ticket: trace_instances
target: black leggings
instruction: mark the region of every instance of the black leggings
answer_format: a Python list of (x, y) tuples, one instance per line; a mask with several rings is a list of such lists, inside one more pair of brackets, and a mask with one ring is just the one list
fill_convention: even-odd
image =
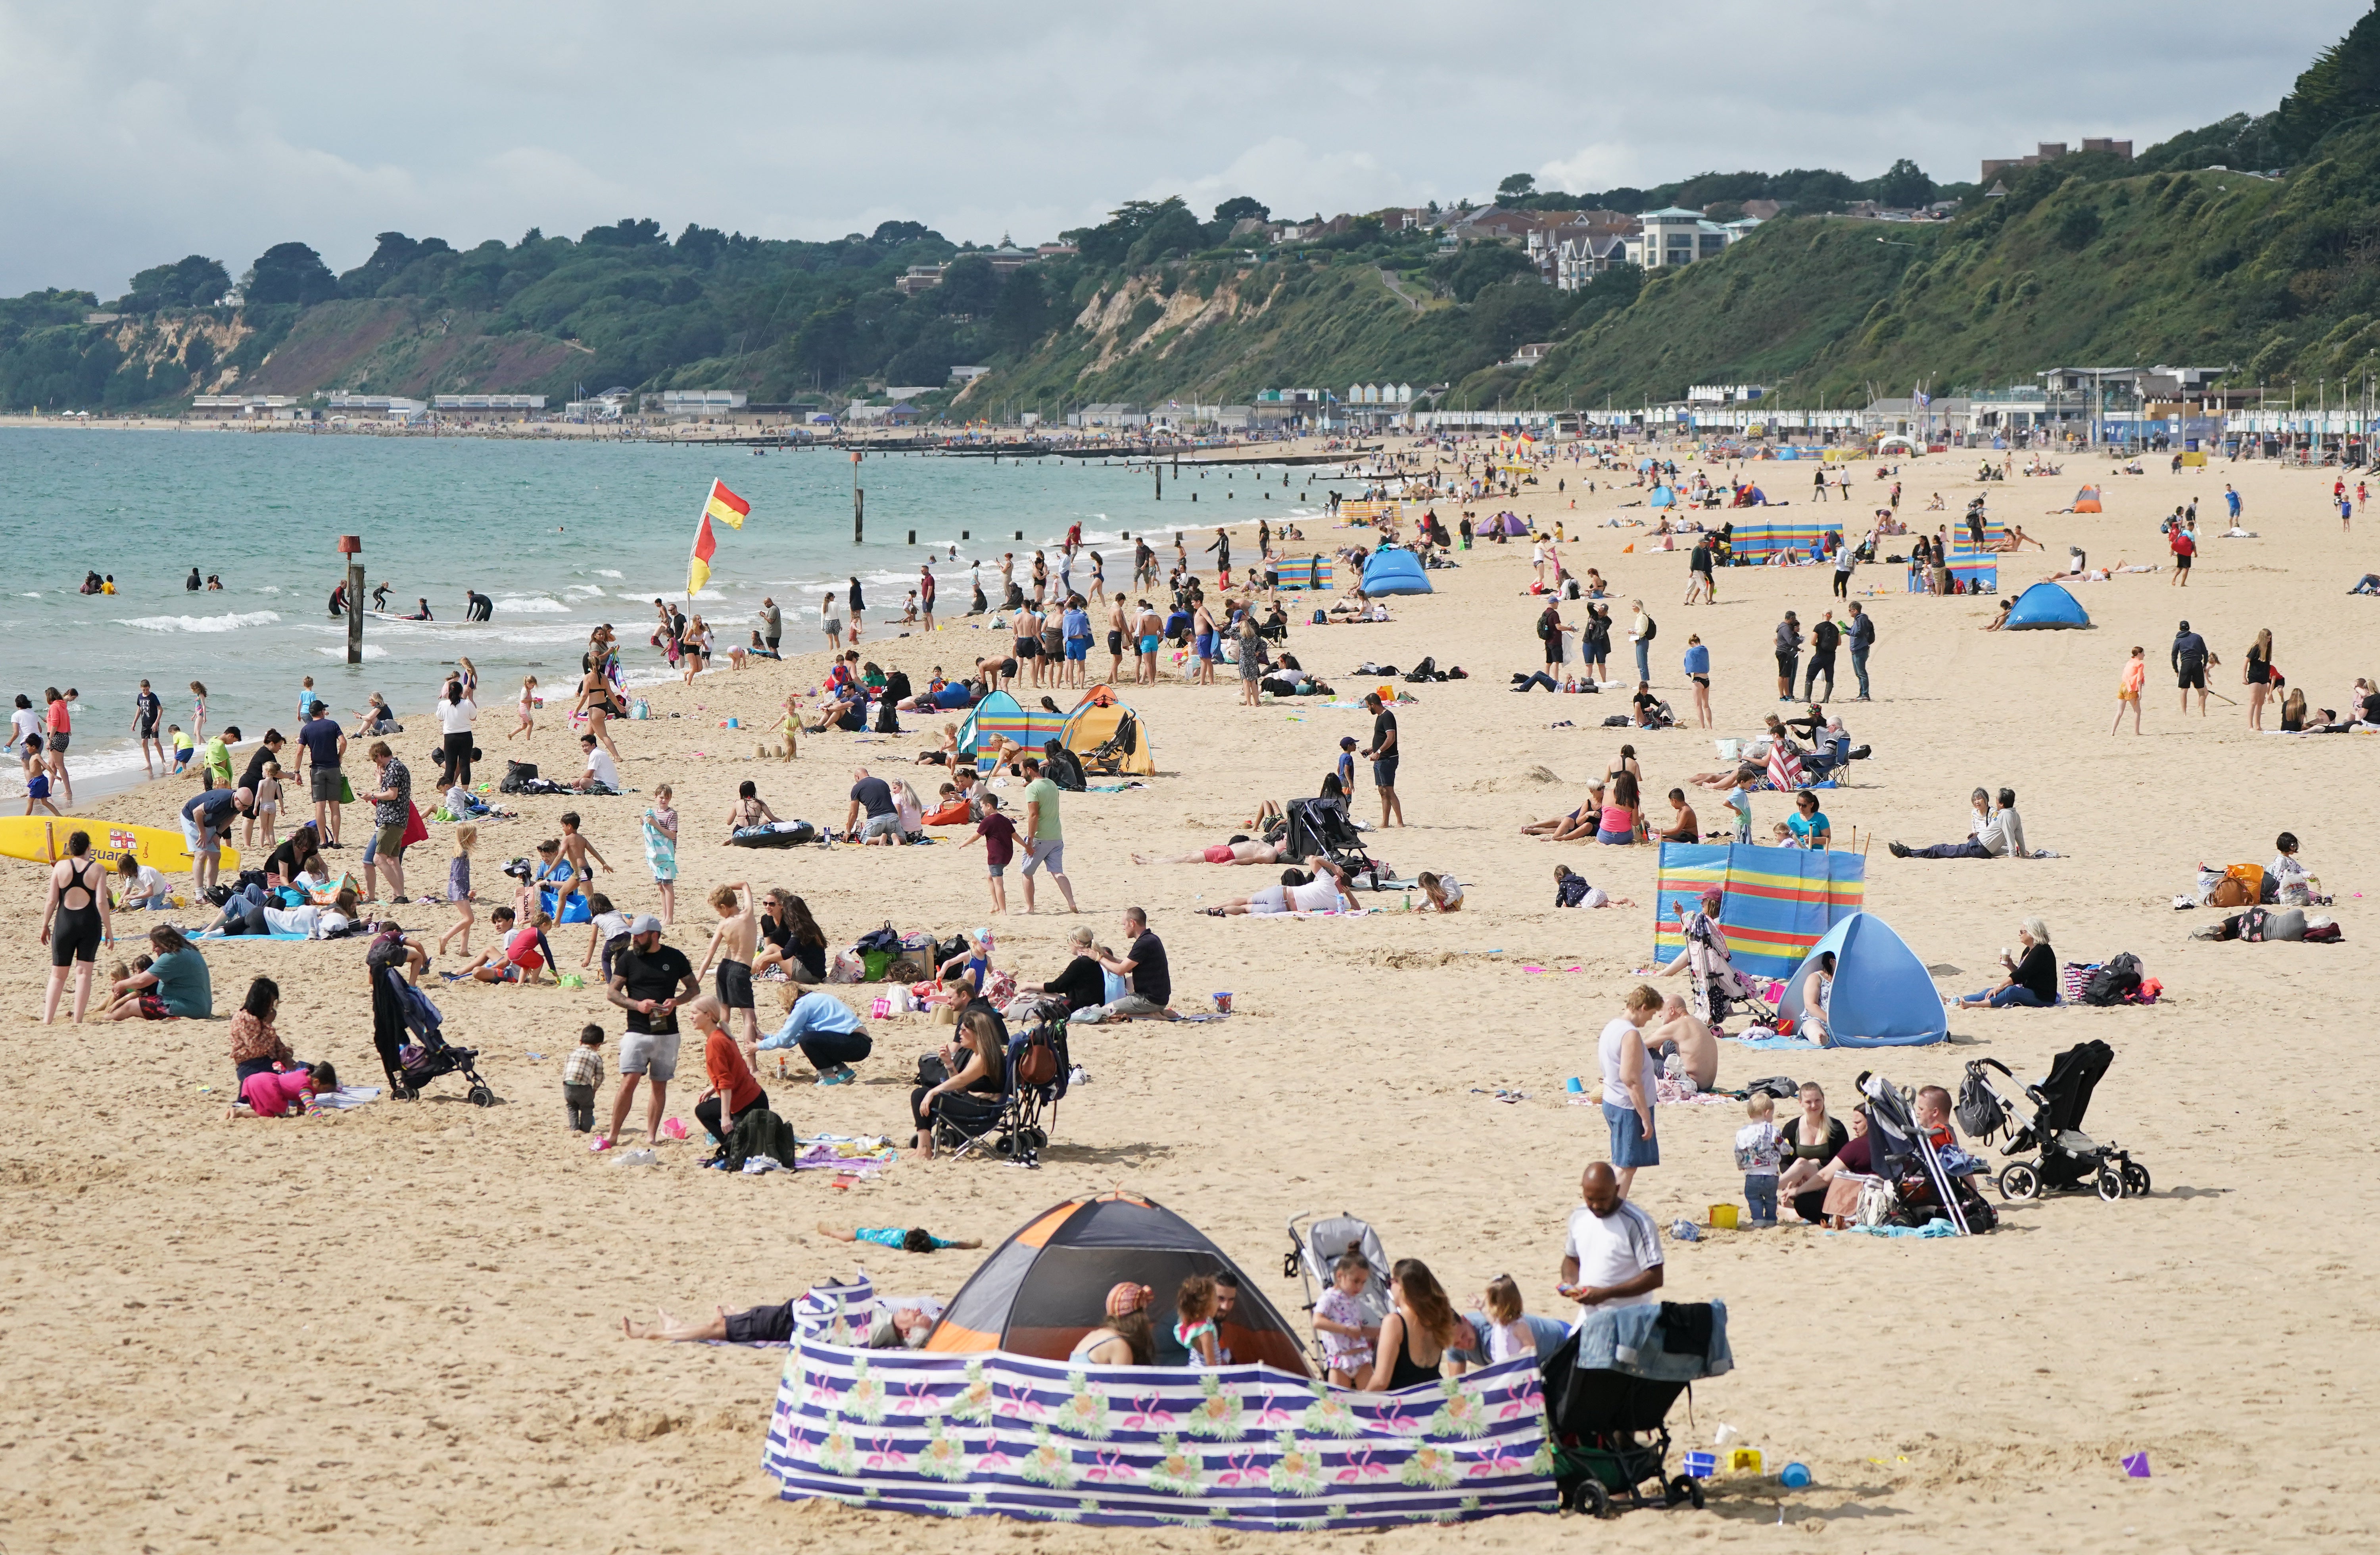
[(468, 784), (470, 779), (473, 735), (468, 730), (444, 735), (442, 753), (445, 774), (441, 781), (444, 785)]
[[(730, 1125), (723, 1127), (722, 1106), (725, 1099), (724, 1096), (715, 1095), (698, 1102), (694, 1110), (698, 1120), (715, 1137), (724, 1140)], [(768, 1110), (769, 1099), (764, 1087), (751, 1108), (744, 1110), (748, 1112), (754, 1109)], [(782, 1163), (790, 1168), (792, 1163)]]

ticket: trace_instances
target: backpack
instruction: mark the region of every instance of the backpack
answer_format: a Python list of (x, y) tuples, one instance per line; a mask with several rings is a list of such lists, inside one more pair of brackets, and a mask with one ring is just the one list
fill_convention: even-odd
[(1437, 678), (1433, 657), (1426, 657), (1410, 672), (1402, 678), (1411, 683), (1429, 683)]
[(507, 760), (505, 774), (500, 784), (500, 792), (508, 795), (516, 795), (525, 792), (525, 785), (539, 777), (539, 770), (536, 764)]
[(1540, 641), (1549, 640), (1552, 635), (1552, 628), (1548, 615), (1542, 613), (1536, 620), (1536, 634)]
[(1647, 614), (1645, 627), (1641, 639), (1644, 643), (1648, 644), (1655, 640), (1658, 635), (1658, 623)]
[(1961, 1087), (1954, 1111), (1960, 1128), (1969, 1137), (1980, 1140), (1993, 1136), (2006, 1124), (2006, 1112), (1997, 1096), (1979, 1075), (1971, 1073)]
[(1051, 1024), (1046, 1022), (1034, 1027), (1027, 1035), (1025, 1044), (1014, 1059), (1015, 1081), (1018, 1088), (1038, 1088), (1054, 1085), (1064, 1070)]
[[(2104, 963), (2085, 983), (2082, 997), (2085, 1005), (2103, 1006), (2129, 1002), (2136, 996), (2143, 979), (2141, 964), (2136, 956), (2129, 953), (2119, 953)], [(2241, 938), (2249, 937), (2243, 922)], [(2261, 920), (2262, 913), (2260, 908), (2255, 915)]]
[(1779, 1075), (1755, 1081), (1745, 1087), (1745, 1095), (1763, 1094), (1780, 1099), (1791, 1099), (1798, 1097), (1799, 1087), (1790, 1077)]

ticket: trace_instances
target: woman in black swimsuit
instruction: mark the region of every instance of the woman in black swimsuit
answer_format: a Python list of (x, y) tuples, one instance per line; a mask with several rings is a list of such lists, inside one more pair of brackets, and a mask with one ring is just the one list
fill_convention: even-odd
[(960, 1044), (943, 1050), (941, 1059), (945, 1069), (964, 1057), (958, 1068), (938, 1085), (913, 1088), (912, 1106), (916, 1147), (929, 1160), (934, 1155), (934, 1119), (939, 1112), (948, 1112), (964, 1115), (971, 1126), (989, 1124), (989, 1113), (996, 1111), (1004, 1089), (1005, 1043), (996, 1018), (988, 1006), (971, 1009), (962, 1017)]
[(1469, 1342), (1467, 1327), (1453, 1310), (1440, 1284), (1423, 1262), (1409, 1258), (1397, 1261), (1392, 1267), (1390, 1287), (1395, 1308), (1383, 1319), (1376, 1349), (1377, 1358), (1362, 1388), (1368, 1391), (1392, 1391), (1439, 1381), (1439, 1369), (1448, 1350)]
[(67, 856), (54, 864), (41, 939), (51, 949), (52, 967), (45, 1002), (44, 1025), (54, 1022), (70, 964), (76, 967), (77, 988), (73, 1019), (79, 1025), (85, 1018), (100, 945), (113, 942), (112, 908), (106, 891), (104, 867), (91, 856), (89, 832), (78, 830), (67, 838)]

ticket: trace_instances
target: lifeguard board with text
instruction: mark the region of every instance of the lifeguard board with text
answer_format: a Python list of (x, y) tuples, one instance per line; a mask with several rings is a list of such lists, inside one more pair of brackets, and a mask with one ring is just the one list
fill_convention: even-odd
[[(166, 874), (189, 872), (194, 862), (179, 830), (71, 818), (22, 816), (0, 818), (0, 856), (47, 864), (66, 856), (68, 836), (79, 830), (90, 834), (92, 856), (111, 866), (127, 855)], [(236, 872), (239, 866), (237, 850), (227, 844), (221, 848), (221, 864), (225, 872)]]

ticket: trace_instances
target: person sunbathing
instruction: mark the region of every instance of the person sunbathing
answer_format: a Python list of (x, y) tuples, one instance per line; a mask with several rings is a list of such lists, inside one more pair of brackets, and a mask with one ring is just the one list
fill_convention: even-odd
[(1279, 862), (1283, 849), (1283, 843), (1242, 839), (1211, 845), (1202, 850), (1183, 855), (1161, 857), (1135, 854), (1132, 856), (1134, 864), (1141, 866), (1160, 863), (1184, 864), (1267, 865)]
[[(731, 1314), (720, 1306), (710, 1319), (679, 1319), (657, 1308), (655, 1321), (644, 1324), (625, 1316), (621, 1320), (623, 1336), (633, 1339), (683, 1342), (789, 1343), (795, 1334), (794, 1314), (802, 1298)], [(938, 1319), (930, 1310), (913, 1305), (889, 1305), (871, 1328), (866, 1342), (869, 1349), (921, 1348)]]
[(1592, 839), (1597, 832), (1607, 784), (1596, 783), (1589, 785), (1589, 797), (1584, 805), (1566, 815), (1524, 826), (1522, 830), (1524, 835), (1539, 835), (1557, 842)]
[(1344, 871), (1328, 858), (1318, 855), (1305, 859), (1306, 869), (1285, 869), (1278, 884), (1205, 910), (1208, 916), (1222, 917), (1335, 910), (1349, 886)]

